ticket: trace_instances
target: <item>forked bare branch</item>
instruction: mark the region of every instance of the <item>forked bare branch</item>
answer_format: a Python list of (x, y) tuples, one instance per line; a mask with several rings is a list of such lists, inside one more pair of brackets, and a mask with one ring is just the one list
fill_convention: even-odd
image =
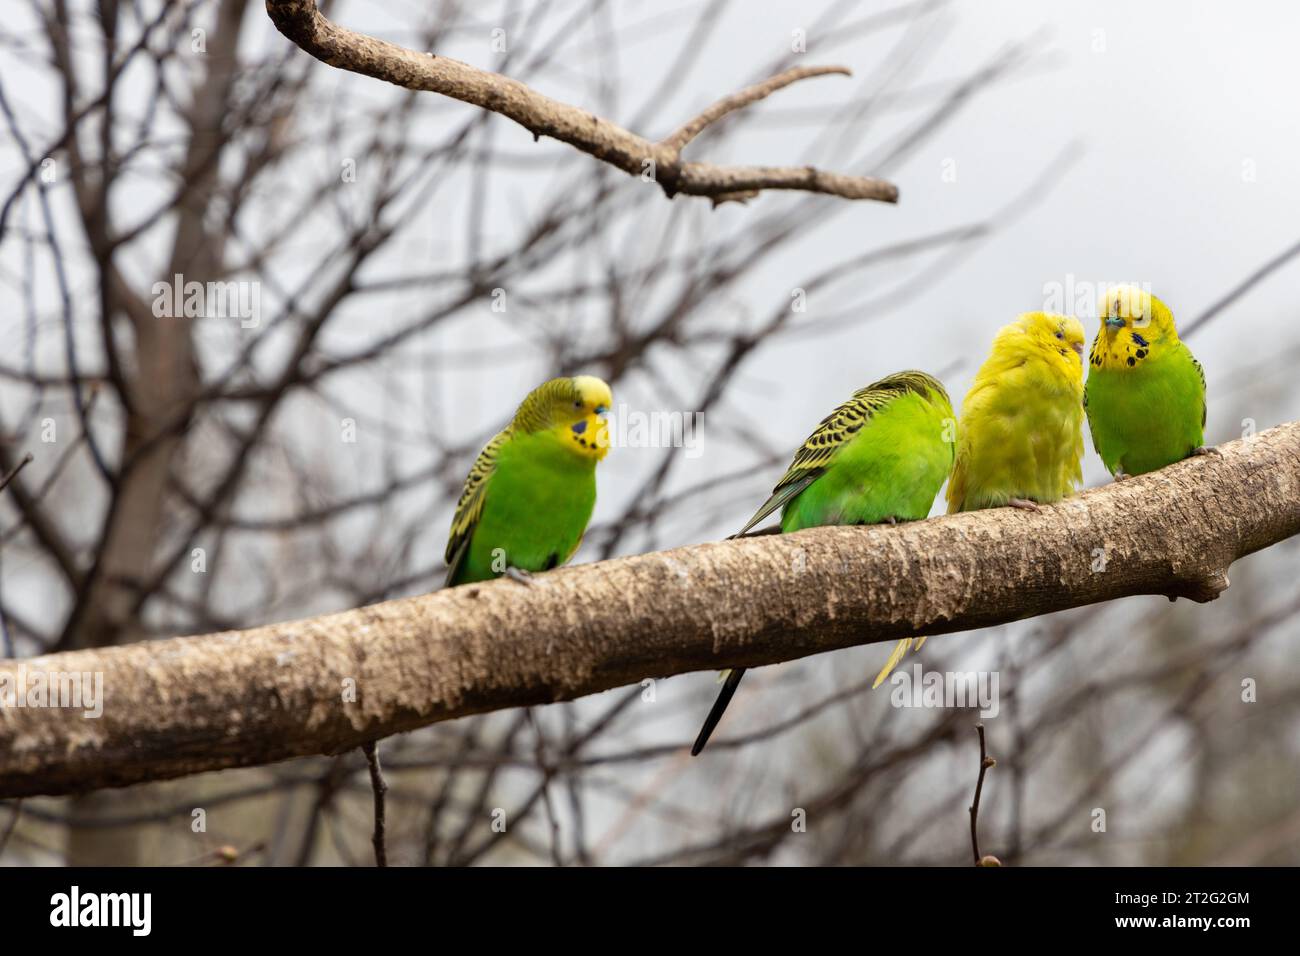
[(765, 190), (793, 190), (820, 193), (844, 198), (897, 202), (898, 190), (892, 183), (871, 177), (826, 172), (812, 167), (779, 167), (683, 162), (681, 151), (701, 132), (724, 117), (802, 79), (850, 72), (844, 67), (796, 67), (719, 100), (664, 139), (655, 143), (581, 108), (555, 100), (514, 79), (443, 56), (416, 51), (339, 26), (322, 15), (315, 0), (265, 0), (268, 14), (280, 32), (308, 54), (336, 68), (372, 77), (409, 89), (436, 92), (508, 117), (538, 137), (547, 136), (566, 143), (632, 175), (651, 175), (670, 198), (679, 193), (710, 198), (716, 203), (746, 200)]

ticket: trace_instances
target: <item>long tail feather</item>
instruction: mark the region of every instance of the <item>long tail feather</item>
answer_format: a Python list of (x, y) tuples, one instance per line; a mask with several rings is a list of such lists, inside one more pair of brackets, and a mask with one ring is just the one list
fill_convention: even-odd
[(691, 750), (691, 756), (697, 756), (704, 748), (730, 702), (745, 672), (745, 668), (735, 668), (730, 671), (722, 688)]
[(898, 641), (888, 660), (875, 679), (872, 686), (873, 691), (883, 683), (892, 671), (912, 647), (914, 640), (917, 651), (925, 640), (925, 636), (918, 638), (905, 638)]

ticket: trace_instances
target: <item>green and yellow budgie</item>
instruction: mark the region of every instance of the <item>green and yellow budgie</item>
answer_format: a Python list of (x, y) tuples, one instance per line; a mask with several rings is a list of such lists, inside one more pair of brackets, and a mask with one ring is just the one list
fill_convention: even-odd
[(1075, 317), (1041, 312), (1024, 313), (997, 333), (991, 351), (963, 402), (956, 459), (947, 491), (948, 513), (1011, 505), (1028, 509), (1057, 501), (1073, 493), (1081, 483), (1083, 404), (1082, 355), (1085, 344), (1083, 327)]
[(1206, 411), (1206, 390), (1203, 370), (1186, 345), (1179, 340), (1172, 313), (1160, 299), (1133, 286), (1119, 286), (1108, 290), (1101, 311), (1101, 325), (1090, 354), (1090, 367), (1085, 393), (1085, 403), (1093, 444), (1106, 467), (1116, 478), (1147, 473), (1202, 451)]
[[(948, 396), (939, 380), (919, 371), (904, 371), (861, 389), (826, 418), (805, 442), (769, 498), (740, 531), (738, 537), (780, 509), (783, 534), (815, 526), (889, 523), (926, 518), (953, 462), (956, 423)], [(721, 718), (745, 671), (741, 668), (731, 670), (691, 751), (698, 756)]]
[(567, 562), (578, 548), (594, 507), (596, 494), (595, 467), (608, 451), (608, 435), (605, 416), (613, 401), (610, 387), (597, 377), (554, 378), (533, 390), (521, 403), (511, 423), (488, 442), (476, 460), (466, 480), (452, 522), (445, 555), (449, 567), (445, 586), (492, 579), (503, 574), (517, 575), (548, 570)]

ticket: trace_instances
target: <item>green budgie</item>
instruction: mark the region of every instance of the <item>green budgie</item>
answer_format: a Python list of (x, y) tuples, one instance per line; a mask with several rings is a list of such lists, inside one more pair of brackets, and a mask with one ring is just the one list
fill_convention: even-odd
[(555, 378), (534, 389), (521, 403), (511, 423), (484, 446), (467, 477), (452, 522), (445, 555), (449, 567), (445, 586), (492, 579), (504, 573), (526, 579), (528, 573), (548, 570), (567, 562), (578, 548), (594, 507), (596, 494), (595, 467), (608, 451), (608, 433), (605, 418), (613, 399), (609, 385), (596, 377)]
[(1118, 478), (1146, 473), (1207, 450), (1202, 447), (1206, 412), (1205, 381), (1202, 368), (1178, 336), (1171, 311), (1157, 298), (1133, 286), (1118, 286), (1107, 292), (1101, 311), (1101, 326), (1092, 347), (1084, 401), (1094, 446), (1109, 471)]
[[(780, 508), (782, 533), (816, 526), (890, 523), (927, 518), (936, 496), (954, 463), (956, 420), (947, 394), (938, 379), (918, 371), (905, 371), (887, 377), (860, 390), (823, 421), (797, 452), (790, 468), (761, 507), (738, 534), (742, 535)], [(728, 672), (725, 683), (693, 747), (692, 756), (701, 753), (731, 699), (745, 671), (739, 667)], [(901, 657), (913, 639), (901, 641), (895, 655)]]

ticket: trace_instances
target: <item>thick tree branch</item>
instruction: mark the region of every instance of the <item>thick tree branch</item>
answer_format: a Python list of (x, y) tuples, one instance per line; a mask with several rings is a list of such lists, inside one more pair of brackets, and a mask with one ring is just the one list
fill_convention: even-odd
[(1196, 457), (1155, 473), (1098, 488), (1036, 513), (1004, 508), (889, 527), (826, 528), (705, 544), (556, 570), (527, 586), (508, 580), (461, 587), (307, 620), (230, 632), (0, 662), (0, 693), (37, 672), (102, 672), (103, 717), (86, 720), (81, 710), (0, 706), (0, 797), (63, 793), (346, 750), (382, 736), (469, 714), (570, 699), (654, 677), (725, 667), (763, 665), (860, 644), (977, 628), (1131, 595), (1155, 594), (1209, 601), (1225, 587), (1231, 562), (1300, 532), (1300, 421), (1222, 446), (1222, 454)]
[(869, 177), (843, 175), (802, 167), (726, 166), (681, 161), (681, 150), (706, 128), (729, 114), (799, 80), (829, 74), (849, 74), (844, 67), (796, 67), (718, 101), (661, 142), (653, 142), (578, 107), (557, 101), (515, 80), (444, 56), (410, 50), (336, 25), (321, 15), (315, 0), (266, 0), (266, 10), (280, 32), (304, 51), (331, 66), (372, 77), (409, 89), (436, 92), (508, 117), (533, 133), (535, 139), (545, 135), (569, 144), (632, 175), (652, 174), (670, 198), (678, 193), (712, 198), (716, 202), (747, 199), (766, 189), (811, 191), (847, 198), (897, 202), (898, 190), (892, 183)]

